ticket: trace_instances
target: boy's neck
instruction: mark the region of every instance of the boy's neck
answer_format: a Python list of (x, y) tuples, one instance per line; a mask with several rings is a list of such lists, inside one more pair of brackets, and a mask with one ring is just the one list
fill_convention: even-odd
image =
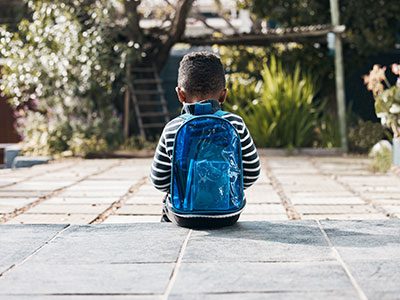
[(213, 99), (205, 99), (207, 100), (202, 100), (197, 102), (191, 103), (186, 103), (183, 105), (182, 112), (183, 113), (195, 114), (195, 110), (196, 104), (201, 104), (210, 103), (211, 107), (211, 109), (210, 113), (214, 113), (222, 108), (221, 107), (220, 103), (217, 100)]

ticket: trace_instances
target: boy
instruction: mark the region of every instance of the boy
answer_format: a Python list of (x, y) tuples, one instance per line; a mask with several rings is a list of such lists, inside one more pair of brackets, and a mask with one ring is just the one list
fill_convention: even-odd
[[(194, 107), (196, 103), (210, 103), (212, 108), (212, 114), (221, 109), (221, 104), (226, 100), (227, 92), (224, 71), (221, 61), (217, 56), (209, 52), (194, 52), (184, 56), (180, 64), (178, 78), (178, 86), (176, 89), (179, 101), (183, 104), (182, 112), (192, 114), (194, 114)], [(239, 211), (233, 215), (222, 217), (199, 216), (187, 218), (174, 214), (168, 206), (171, 178), (171, 162), (175, 136), (179, 127), (184, 121), (183, 117), (179, 116), (166, 125), (160, 138), (153, 161), (150, 177), (155, 187), (159, 190), (167, 193), (164, 202), (162, 222), (173, 222), (179, 226), (188, 227), (218, 227), (231, 225), (237, 222), (241, 212)], [(236, 129), (240, 136), (240, 141), (242, 153), (242, 166), (238, 167), (243, 169), (243, 188), (249, 188), (258, 178), (260, 171), (259, 159), (256, 148), (243, 120), (238, 116), (231, 113), (227, 113), (221, 117), (230, 122)]]

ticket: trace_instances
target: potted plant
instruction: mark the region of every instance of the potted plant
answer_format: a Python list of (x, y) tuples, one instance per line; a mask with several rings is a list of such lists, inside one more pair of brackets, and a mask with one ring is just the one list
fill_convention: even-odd
[(379, 65), (374, 65), (369, 74), (364, 76), (364, 82), (368, 90), (372, 91), (375, 101), (375, 109), (377, 117), (381, 119), (381, 123), (389, 128), (393, 131), (393, 146), (392, 150), (393, 154), (393, 165), (400, 166), (400, 64), (392, 64), (391, 69), (392, 73), (397, 77), (397, 81), (395, 85), (390, 84), (386, 76), (386, 67), (382, 67)]

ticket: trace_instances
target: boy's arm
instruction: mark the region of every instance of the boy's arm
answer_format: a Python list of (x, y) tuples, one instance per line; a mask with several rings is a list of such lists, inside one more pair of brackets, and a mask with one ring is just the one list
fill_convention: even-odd
[(150, 177), (153, 184), (155, 188), (159, 190), (164, 192), (168, 192), (170, 188), (171, 170), (171, 159), (167, 153), (165, 137), (164, 132), (163, 132), (156, 149), (151, 169), (151, 173)]
[(245, 189), (253, 185), (258, 178), (260, 173), (260, 165), (259, 158), (256, 147), (248, 130), (246, 126), (243, 121), (243, 129), (240, 133), (242, 150), (243, 176), (244, 182), (244, 187)]

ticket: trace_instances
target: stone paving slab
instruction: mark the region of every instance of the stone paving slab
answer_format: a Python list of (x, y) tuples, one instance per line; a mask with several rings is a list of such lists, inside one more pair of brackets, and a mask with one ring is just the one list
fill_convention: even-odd
[(244, 212), (240, 217), (239, 222), (246, 221), (269, 221), (284, 220), (288, 220), (288, 219), (287, 215), (281, 214), (248, 214)]
[(30, 198), (33, 196), (40, 197), (45, 195), (49, 192), (43, 191), (19, 191), (8, 189), (10, 190), (2, 189), (0, 191), (0, 202), (3, 198), (7, 199), (14, 198)]
[(97, 299), (104, 300), (163, 300), (162, 296), (154, 295), (143, 295), (145, 294), (139, 295), (101, 295), (97, 294), (93, 295), (72, 295), (74, 296), (68, 295), (38, 295), (26, 294), (24, 295), (12, 295), (0, 296), (0, 300), (72, 300), (70, 299), (77, 300), (99, 300)]
[(351, 271), (357, 281), (361, 283), (364, 290), (369, 299), (398, 299), (400, 294), (399, 288), (400, 284), (400, 260), (382, 260), (378, 259), (373, 261), (370, 260), (366, 261), (361, 260), (351, 261), (348, 263)]
[(12, 205), (0, 205), (0, 212), (1, 214), (12, 213), (16, 208), (17, 210), (18, 206)]
[[(341, 214), (339, 213), (346, 214), (346, 213), (353, 214), (358, 214), (379, 213), (374, 208), (364, 203), (360, 205), (296, 205), (296, 209), (302, 214), (324, 214), (322, 213), (329, 214)], [(384, 217), (384, 215), (381, 216)]]
[(164, 196), (163, 194), (152, 195), (146, 196), (142, 194), (136, 193), (135, 195), (127, 200), (126, 204), (131, 204), (129, 205), (137, 204), (141, 204), (156, 205), (162, 203), (162, 200)]
[(53, 197), (51, 198), (46, 200), (45, 203), (48, 204), (69, 205), (76, 205), (91, 204), (89, 205), (96, 204), (110, 204), (118, 200), (120, 198), (118, 197)]
[(23, 206), (37, 200), (37, 198), (30, 198), (22, 197), (16, 198), (12, 197), (14, 198), (2, 198), (0, 201), (0, 205), (7, 205), (19, 207)]
[(400, 203), (398, 203), (399, 205), (382, 205), (383, 208), (390, 212), (396, 213), (400, 213), (400, 207)]
[(243, 299), (250, 300), (300, 300), (311, 300), (322, 299), (326, 300), (349, 299), (358, 299), (357, 295), (354, 291), (350, 290), (337, 290), (333, 291), (312, 291), (304, 292), (282, 291), (263, 293), (248, 293), (250, 292), (242, 293), (233, 293), (223, 294), (219, 293), (213, 294), (187, 294), (181, 295), (177, 294), (173, 294), (167, 299), (174, 300), (239, 300)]
[(101, 225), (71, 226), (64, 231), (49, 245), (32, 258), (31, 262), (36, 264), (54, 264), (77, 265), (84, 264), (88, 265), (93, 264), (123, 264), (146, 263), (170, 263), (175, 262), (182, 244), (189, 230), (173, 226), (163, 226), (159, 224), (133, 224), (107, 225), (99, 224)]
[(352, 214), (348, 213), (344, 214), (331, 214), (327, 213), (325, 214), (306, 214), (301, 216), (302, 221), (303, 220), (381, 220), (386, 217), (382, 214), (378, 213), (358, 214)]
[(204, 230), (189, 230), (167, 223), (145, 224), (97, 225), (2, 225), (0, 229), (0, 299), (187, 299), (391, 299), (397, 299), (400, 292), (400, 220), (364, 221), (301, 221), (243, 222), (227, 228)]
[(126, 205), (117, 211), (118, 216), (119, 215), (147, 215), (151, 216), (152, 215), (156, 216), (160, 216), (162, 209), (162, 204), (158, 204), (152, 205), (149, 204), (145, 205), (140, 205), (134, 204), (136, 205)]
[(98, 215), (96, 214), (31, 214), (25, 213), (27, 214), (21, 214), (7, 222), (6, 224), (70, 224), (68, 223), (77, 224), (87, 224), (94, 220)]
[[(400, 222), (396, 220), (379, 220), (375, 221), (321, 221), (322, 227), (327, 234), (332, 243), (344, 258), (350, 260), (372, 260), (395, 259), (400, 261)], [(349, 229), (343, 229), (347, 227)]]
[(275, 222), (243, 222), (233, 227), (224, 228), (219, 230), (201, 231), (194, 231), (188, 244), (183, 262), (235, 262), (239, 261), (254, 262), (271, 262), (332, 261), (334, 258), (320, 230), (315, 222), (311, 221), (294, 221), (289, 223)]
[(116, 224), (137, 223), (150, 223), (148, 222), (155, 223), (160, 223), (161, 217), (162, 216), (154, 216), (148, 215), (144, 216), (130, 215), (112, 215), (102, 223), (107, 224)]
[(165, 290), (170, 275), (173, 268), (173, 264), (151, 264), (110, 264), (88, 265), (82, 264), (78, 265), (60, 264), (53, 265), (39, 264), (24, 264), (0, 280), (0, 290), (2, 294), (78, 294), (147, 294), (156, 293), (161, 294)]
[(247, 203), (245, 213), (248, 214), (285, 214), (285, 210), (281, 204), (269, 204), (271, 203), (265, 204), (259, 204)]
[(60, 197), (64, 197), (68, 198), (69, 197), (73, 198), (76, 197), (80, 198), (85, 197), (99, 197), (97, 198), (106, 197), (106, 198), (113, 197), (119, 197), (123, 196), (126, 192), (127, 188), (126, 190), (104, 190), (86, 191), (88, 190), (83, 191), (71, 190), (67, 190), (59, 194)]
[(49, 240), (67, 225), (33, 225), (25, 227), (19, 226), (8, 225), (6, 226), (0, 226), (0, 274), (13, 265), (27, 257), (48, 240)]
[(235, 262), (227, 263), (199, 263), (183, 264), (177, 279), (172, 293), (190, 294), (193, 293), (204, 294), (213, 292), (218, 293), (270, 292), (277, 291), (299, 291), (344, 290), (351, 289), (352, 286), (340, 265), (334, 262), (308, 263), (283, 263)]
[(292, 203), (296, 205), (327, 205), (331, 204), (338, 205), (344, 205), (365, 204), (365, 202), (358, 197), (351, 197), (353, 196), (345, 197), (330, 197), (329, 195), (321, 197), (315, 196), (297, 196), (295, 195), (290, 197)]
[(104, 211), (109, 205), (105, 204), (78, 204), (72, 205), (68, 204), (64, 205), (54, 204), (48, 204), (46, 201), (44, 204), (40, 204), (34, 207), (27, 212), (27, 214), (93, 214), (97, 215)]

